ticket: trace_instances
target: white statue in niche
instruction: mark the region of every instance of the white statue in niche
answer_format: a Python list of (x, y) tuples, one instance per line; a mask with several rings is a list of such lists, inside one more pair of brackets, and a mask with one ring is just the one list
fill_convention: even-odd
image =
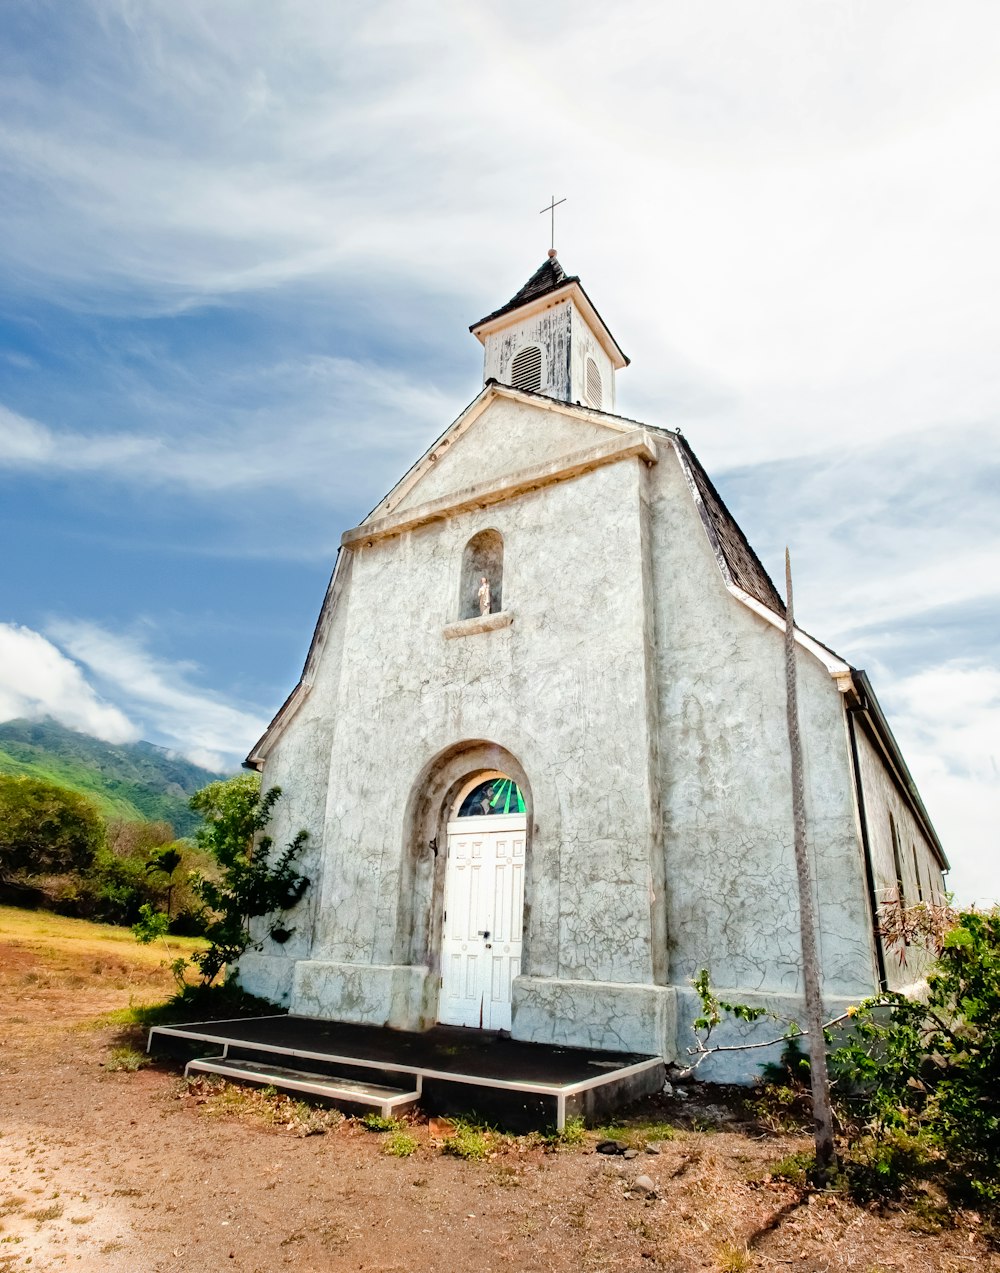
[(488, 615), (491, 611), (491, 591), (489, 582), (487, 576), (481, 576), (478, 592), (479, 611), (481, 616)]

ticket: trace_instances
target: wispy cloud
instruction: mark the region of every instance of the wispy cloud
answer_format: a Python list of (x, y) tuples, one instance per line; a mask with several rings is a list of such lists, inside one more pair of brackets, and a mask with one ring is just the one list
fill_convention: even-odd
[[(364, 514), (479, 387), (480, 350), (463, 327), (513, 293), (548, 245), (538, 210), (551, 190), (570, 196), (557, 227), (560, 256), (583, 280), (634, 361), (617, 385), (622, 413), (684, 430), (772, 568), (791, 544), (802, 622), (856, 663), (881, 660), (880, 695), (913, 722), (914, 747), (932, 759), (939, 729), (947, 781), (968, 783), (937, 818), (948, 842), (977, 835), (959, 807), (973, 808), (987, 777), (948, 751), (947, 727), (908, 698), (912, 677), (996, 670), (1000, 386), (997, 225), (1000, 220), (1000, 9), (988, 3), (885, 0), (876, 5), (721, 0), (710, 6), (589, 1), (334, 5), (319, 0), (134, 3), (130, 0), (13, 0), (0, 33), (0, 259), (11, 348), (0, 352), (0, 470), (43, 500), (82, 508), (72, 535), (180, 540), (171, 527), (190, 520), (189, 550), (327, 559), (344, 525)], [(100, 629), (67, 623), (64, 649), (95, 660), (89, 676), (124, 713), (181, 741), (236, 756), (257, 713), (200, 690), (231, 675), (221, 659), (212, 675), (160, 657), (129, 632), (145, 603), (122, 595)], [(169, 604), (182, 609), (190, 580), (178, 577)]]
[[(397, 474), (401, 455), (419, 453), (429, 434), (439, 431), (456, 405), (444, 392), (400, 372), (337, 357), (317, 357), (291, 364), (282, 363), (242, 374), (242, 402), (217, 407), (206, 432), (197, 427), (194, 404), (180, 391), (170, 400), (163, 389), (145, 391), (135, 430), (95, 431), (53, 427), (0, 406), (0, 468), (27, 471), (45, 479), (83, 473), (140, 488), (178, 489), (204, 497), (230, 492), (295, 492), (325, 504), (348, 502), (357, 490), (360, 466), (379, 475), (384, 484)], [(276, 384), (296, 382), (293, 404), (255, 406), (257, 394), (273, 398)], [(158, 428), (158, 417), (167, 412), (182, 426), (175, 431)]]
[(101, 697), (87, 680), (81, 668), (41, 634), (21, 625), (0, 623), (0, 720), (5, 721), (24, 717), (31, 719), (51, 716), (68, 726), (113, 743), (136, 741), (140, 735), (136, 726), (119, 707)]
[(220, 694), (199, 686), (195, 679), (199, 669), (188, 663), (177, 663), (155, 657), (139, 637), (109, 631), (96, 624), (64, 620), (51, 623), (47, 629), (54, 640), (87, 668), (94, 680), (145, 725), (154, 741), (173, 748), (206, 767), (221, 769), (240, 761), (266, 727), (266, 716), (250, 707), (233, 705)]

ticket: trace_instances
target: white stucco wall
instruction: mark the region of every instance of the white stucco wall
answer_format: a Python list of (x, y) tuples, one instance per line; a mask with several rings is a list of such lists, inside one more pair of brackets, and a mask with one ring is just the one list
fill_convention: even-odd
[(287, 927), (295, 931), (286, 943), (280, 944), (268, 939), (266, 926), (258, 921), (251, 926), (251, 937), (261, 950), (251, 949), (240, 961), (239, 978), (248, 989), (286, 1007), (290, 1001), (295, 962), (309, 957), (316, 923), (324, 858), (324, 831), (328, 793), (329, 759), (334, 727), (333, 709), (336, 703), (343, 657), (343, 641), (349, 606), (348, 594), (353, 563), (350, 554), (345, 554), (339, 564), (335, 586), (339, 601), (328, 613), (329, 622), (320, 635), (320, 652), (306, 699), (287, 730), (281, 731), (271, 746), (261, 779), (264, 792), (278, 785), (284, 793), (276, 805), (268, 830), (277, 851), (287, 845), (302, 828), (310, 834), (298, 864), (311, 883), (300, 903), (287, 915)]
[(540, 393), (569, 401), (570, 367), (571, 314), (575, 310), (570, 301), (565, 300), (547, 309), (523, 319), (512, 314), (509, 324), (485, 337), (484, 350), (484, 383), (491, 378), (508, 385), (512, 383), (511, 364), (518, 352), (527, 346), (536, 345), (542, 350), (542, 360)]
[[(897, 898), (897, 880), (892, 845), (890, 815), (895, 823), (899, 841), (904, 901), (909, 907), (920, 901), (939, 902), (944, 900), (944, 879), (929, 841), (891, 776), (882, 757), (861, 727), (856, 730), (858, 754), (876, 893), (879, 905)], [(921, 980), (927, 965), (927, 956), (914, 949), (901, 951), (897, 948), (885, 948), (884, 957), (887, 978), (890, 989), (904, 989)], [(920, 877), (918, 885), (914, 856)]]
[[(248, 988), (279, 984), (295, 1011), (416, 1028), (435, 1019), (434, 934), (428, 915), (409, 923), (405, 908), (427, 905), (429, 864), (408, 868), (408, 804), (419, 777), (444, 751), (468, 740), (488, 740), (512, 753), (525, 772), (532, 796), (525, 965), (514, 987), (514, 1034), (539, 1041), (684, 1053), (696, 1007), (689, 980), (704, 966), (724, 996), (764, 1004), (801, 1019), (797, 888), (793, 856), (782, 635), (728, 592), (671, 442), (661, 436), (654, 466), (634, 458), (350, 550), (308, 697), (269, 754), (264, 783), (281, 782), (291, 793), (275, 836), (322, 825), (309, 865), (316, 880), (298, 934), (281, 950), (243, 960)], [(826, 667), (799, 649), (799, 687), (811, 844), (816, 872), (825, 991), (831, 1014), (875, 989), (874, 954), (842, 699)], [(618, 435), (559, 412), (498, 398), (396, 506), (410, 507)], [(443, 629), (455, 620), (463, 548), (473, 534), (492, 527), (504, 537), (503, 604), (511, 625), (448, 640)], [(751, 1078), (762, 1056), (714, 1063), (706, 1078)], [(425, 934), (401, 954), (400, 932)]]
[[(761, 1004), (801, 1020), (800, 945), (785, 701), (783, 634), (728, 593), (676, 459), (656, 465), (653, 546), (656, 567), (656, 632), (670, 979), (677, 987), (681, 1046), (688, 1046), (688, 1026), (700, 1009), (689, 987), (690, 979), (703, 967), (726, 998)], [(826, 668), (800, 647), (797, 662), (809, 832), (817, 890), (824, 991), (831, 1004), (873, 991), (874, 966), (861, 853), (856, 830), (842, 699)], [(704, 1076), (731, 1079), (752, 1077), (761, 1058), (753, 1054), (710, 1063)], [(773, 1021), (750, 1033), (774, 1032)]]
[(467, 487), (496, 479), (608, 440), (617, 435), (599, 425), (579, 420), (570, 420), (554, 411), (548, 411), (507, 399), (498, 399), (470, 426), (467, 443), (464, 436), (436, 448), (437, 458), (418, 483), (392, 504), (393, 512), (401, 512)]

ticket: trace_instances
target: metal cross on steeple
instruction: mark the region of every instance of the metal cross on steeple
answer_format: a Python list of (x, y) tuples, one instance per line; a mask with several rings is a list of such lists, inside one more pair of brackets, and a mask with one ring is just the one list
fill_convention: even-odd
[(557, 206), (566, 201), (566, 197), (556, 201), (553, 193), (551, 204), (540, 211), (540, 216), (547, 212), (551, 213), (551, 244), (550, 255), (555, 255), (554, 236), (554, 211)]

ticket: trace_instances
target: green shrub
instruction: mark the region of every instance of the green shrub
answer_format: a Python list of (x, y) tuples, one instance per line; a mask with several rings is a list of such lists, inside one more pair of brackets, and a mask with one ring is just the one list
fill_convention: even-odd
[(227, 966), (232, 966), (251, 944), (250, 921), (275, 916), (274, 929), (279, 917), (299, 903), (310, 881), (296, 871), (295, 864), (309, 835), (302, 829), (282, 851), (272, 855), (273, 839), (261, 834), (282, 791), (277, 786), (262, 794), (257, 774), (246, 774), (209, 785), (191, 797), (190, 808), (205, 818), (197, 837), (198, 845), (211, 854), (218, 868), (214, 877), (195, 873), (190, 884), (203, 906), (206, 919), (204, 934), (208, 939), (208, 947), (193, 957), (208, 984)]
[(842, 1108), (871, 1144), (857, 1160), (864, 1169), (860, 1188), (898, 1190), (907, 1175), (927, 1171), (932, 1154), (939, 1154), (937, 1166), (955, 1197), (979, 1206), (995, 1219), (1000, 1210), (1000, 909), (989, 912), (967, 911), (955, 915), (937, 943), (937, 957), (928, 975), (926, 997), (920, 1000), (888, 992), (865, 1002), (853, 1013), (853, 1034), (830, 1058)]

